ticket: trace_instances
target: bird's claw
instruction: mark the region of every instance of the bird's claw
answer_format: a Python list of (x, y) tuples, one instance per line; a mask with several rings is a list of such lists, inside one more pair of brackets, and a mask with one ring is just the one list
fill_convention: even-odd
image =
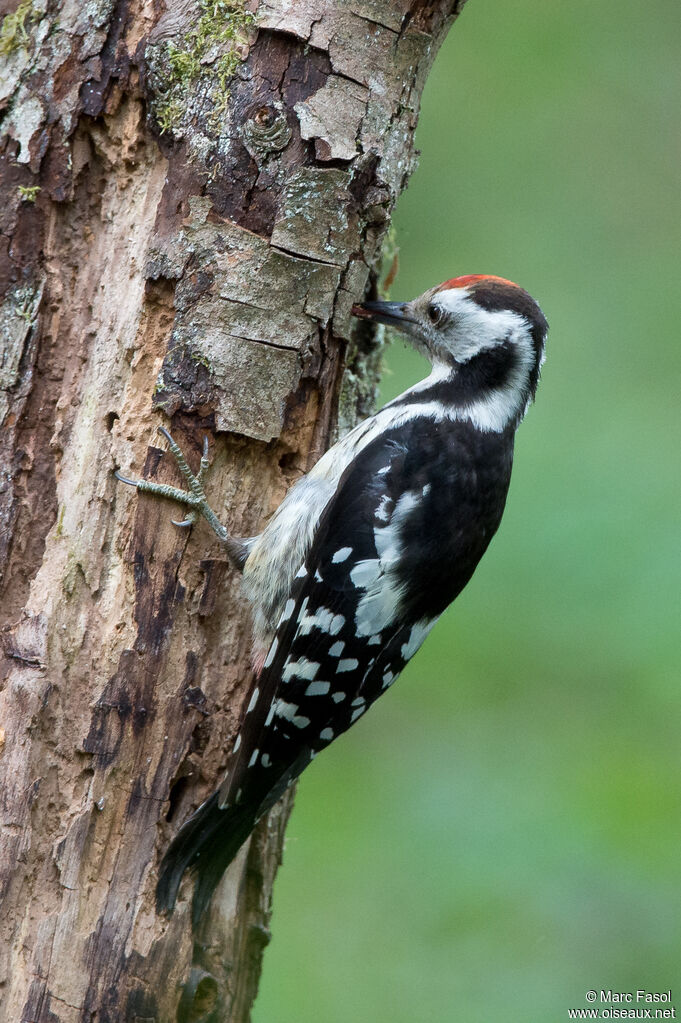
[(192, 473), (180, 447), (166, 428), (160, 425), (159, 431), (167, 441), (170, 452), (174, 457), (188, 486), (187, 490), (143, 479), (136, 480), (125, 476), (117, 469), (114, 474), (119, 481), (135, 487), (139, 491), (174, 500), (189, 506), (190, 510), (183, 521), (171, 520), (173, 524), (182, 528), (188, 528), (195, 524), (201, 512), (208, 508), (206, 497), (201, 483), (210, 464), (208, 455), (209, 449), (208, 437), (204, 436), (202, 450), (201, 466), (197, 474)]
[(133, 480), (121, 474), (120, 470), (114, 470), (114, 475), (119, 481), (132, 486), (137, 487), (138, 485), (138, 481)]
[(196, 520), (196, 516), (190, 514), (185, 520), (179, 521), (171, 519), (171, 523), (176, 526), (180, 528), (188, 528), (195, 524)]
[(204, 517), (226, 548), (230, 559), (241, 569), (247, 555), (247, 549), (242, 541), (230, 537), (227, 531), (210, 507), (203, 489), (203, 481), (210, 465), (209, 452), (209, 437), (204, 435), (200, 468), (196, 474), (192, 473), (180, 447), (166, 428), (159, 425), (159, 431), (167, 441), (169, 450), (173, 456), (187, 485), (187, 490), (169, 485), (141, 479), (136, 480), (123, 476), (119, 470), (115, 470), (116, 478), (140, 491), (175, 500), (189, 508), (186, 518), (180, 521), (171, 519), (172, 524), (180, 528), (189, 528), (196, 523), (200, 515)]

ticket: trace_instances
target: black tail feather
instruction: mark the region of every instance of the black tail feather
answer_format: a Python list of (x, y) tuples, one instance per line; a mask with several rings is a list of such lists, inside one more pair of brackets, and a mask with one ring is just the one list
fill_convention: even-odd
[(192, 909), (192, 917), (195, 927), (206, 908), (221, 877), (251, 832), (256, 822), (256, 811), (252, 803), (219, 809), (218, 792), (211, 796), (181, 828), (168, 848), (161, 863), (156, 891), (157, 912), (171, 913), (175, 905), (179, 888), (184, 872), (192, 866), (197, 872)]
[(207, 907), (214, 891), (222, 876), (257, 823), (274, 805), (312, 759), (311, 749), (304, 747), (292, 764), (280, 763), (264, 770), (264, 777), (251, 779), (252, 783), (238, 804), (220, 809), (220, 791), (215, 792), (182, 826), (168, 848), (160, 864), (156, 893), (156, 904), (158, 913), (169, 913), (173, 911), (182, 877), (187, 869), (193, 868), (196, 876), (192, 908), (192, 917), (194, 928)]

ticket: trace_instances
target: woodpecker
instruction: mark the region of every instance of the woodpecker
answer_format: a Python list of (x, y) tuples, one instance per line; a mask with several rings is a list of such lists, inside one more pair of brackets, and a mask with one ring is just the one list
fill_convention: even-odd
[(529, 293), (502, 277), (475, 274), (450, 279), (410, 302), (367, 301), (352, 307), (355, 316), (397, 329), (431, 362), (432, 373), (349, 432), (289, 492), (260, 535), (243, 539), (231, 537), (208, 505), (202, 483), (209, 463), (206, 443), (199, 473), (194, 476), (170, 434), (163, 430), (189, 490), (118, 476), (138, 489), (180, 501), (191, 510), (179, 525), (189, 526), (202, 514), (219, 536), (232, 563), (242, 571), (245, 594), (252, 606), (254, 682), (222, 785), (182, 826), (162, 859), (157, 888), (158, 911), (172, 912), (184, 871), (194, 869), (193, 920), (197, 923), (222, 875), (254, 827), (319, 752), (350, 727), (396, 679), (444, 611), (466, 585), (500, 524), (510, 481), (515, 432), (536, 392), (549, 324)]

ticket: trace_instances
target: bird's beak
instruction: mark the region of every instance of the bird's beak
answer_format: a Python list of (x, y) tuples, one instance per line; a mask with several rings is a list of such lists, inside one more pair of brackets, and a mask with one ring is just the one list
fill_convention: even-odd
[(380, 301), (375, 301), (352, 305), (352, 314), (358, 317), (389, 325), (399, 330), (408, 331), (409, 325), (417, 321), (411, 316), (408, 303)]

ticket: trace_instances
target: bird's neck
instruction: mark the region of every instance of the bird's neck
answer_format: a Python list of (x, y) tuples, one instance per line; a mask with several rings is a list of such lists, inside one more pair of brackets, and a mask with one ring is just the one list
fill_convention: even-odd
[(502, 432), (508, 428), (515, 428), (523, 417), (531, 397), (531, 379), (534, 363), (533, 353), (524, 351), (516, 346), (511, 349), (501, 344), (489, 349), (465, 363), (434, 361), (430, 375), (401, 395), (391, 405), (411, 405), (417, 413), (419, 405), (427, 406), (443, 417), (470, 422), (476, 428), (484, 432)]

